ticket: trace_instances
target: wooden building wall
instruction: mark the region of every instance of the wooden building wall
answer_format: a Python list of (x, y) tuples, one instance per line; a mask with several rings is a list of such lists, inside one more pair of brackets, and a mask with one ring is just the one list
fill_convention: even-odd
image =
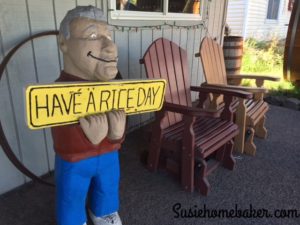
[[(49, 129), (32, 131), (28, 129), (25, 122), (24, 101), (24, 89), (28, 84), (52, 82), (57, 78), (62, 67), (62, 58), (58, 48), (55, 36), (37, 39), (27, 44), (19, 50), (10, 62), (0, 83), (0, 118), (7, 138), (15, 153), (24, 164), (37, 175), (42, 175), (54, 169), (54, 154), (51, 136)], [(189, 68), (191, 73), (191, 81), (193, 85), (198, 85), (204, 81), (201, 63), (193, 56), (198, 51), (201, 40), (207, 35), (215, 37), (221, 42), (224, 23), (224, 15), (226, 11), (227, 0), (205, 0), (205, 8), (204, 17), (208, 19), (206, 25), (195, 29), (180, 28), (146, 29), (135, 31), (112, 29), (113, 38), (119, 49), (119, 69), (124, 78), (133, 79), (145, 78), (145, 72), (143, 66), (139, 65), (139, 60), (149, 45), (156, 39), (160, 37), (165, 37), (179, 44), (188, 51)], [(107, 0), (0, 0), (0, 61), (7, 52), (23, 39), (38, 32), (57, 29), (67, 10), (79, 5), (95, 5), (107, 12)], [(29, 180), (13, 167), (0, 148), (0, 194), (25, 183)], [(152, 113), (129, 117), (129, 130), (135, 129), (148, 122), (153, 118)], [(128, 25), (134, 26), (134, 22)], [(194, 100), (197, 95), (193, 95)]]
[(281, 38), (286, 38), (287, 26), (291, 13), (288, 9), (288, 0), (280, 0), (278, 16), (278, 20), (267, 20), (267, 13), (269, 0), (229, 0), (228, 3), (227, 23), (228, 23), (231, 29), (231, 35), (235, 35), (242, 36), (245, 38), (249, 38), (251, 37), (259, 39), (269, 39), (275, 36)]
[(285, 25), (289, 23), (289, 20), (291, 13), (288, 9), (288, 0), (280, 0), (279, 10), (278, 15), (278, 20), (266, 20), (269, 0), (250, 0), (249, 3), (247, 23), (246, 31), (245, 36), (248, 37), (256, 37), (262, 39), (269, 39), (275, 36), (285, 39), (288, 26)]
[(229, 26), (231, 31), (230, 35), (237, 36), (243, 36), (244, 28), (246, 20), (245, 21), (246, 11), (247, 0), (229, 0), (228, 2), (228, 6), (227, 17), (226, 21)]

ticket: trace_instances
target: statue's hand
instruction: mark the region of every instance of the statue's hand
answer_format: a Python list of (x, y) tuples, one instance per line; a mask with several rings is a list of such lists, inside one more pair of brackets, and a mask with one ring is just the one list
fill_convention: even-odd
[(95, 145), (99, 144), (107, 135), (108, 131), (108, 123), (107, 119), (106, 114), (100, 114), (96, 115), (93, 115), (85, 117), (79, 119), (80, 125), (85, 134), (89, 141)]
[(126, 121), (126, 115), (124, 111), (122, 110), (117, 110), (115, 111), (111, 111), (107, 113), (108, 122), (109, 126), (108, 133), (108, 138), (112, 140), (122, 139), (125, 129)]

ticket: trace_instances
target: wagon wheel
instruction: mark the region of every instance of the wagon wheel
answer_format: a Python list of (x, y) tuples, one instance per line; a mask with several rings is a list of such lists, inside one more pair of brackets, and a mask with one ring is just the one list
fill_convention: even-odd
[[(46, 181), (45, 181), (36, 175), (27, 168), (17, 157), (12, 150), (8, 142), (3, 129), (1, 121), (0, 122), (0, 140), (1, 148), (2, 146), (4, 152), (13, 165), (21, 172), (25, 175), (33, 180), (46, 185), (50, 186), (54, 186), (55, 185)], [(27, 38), (22, 41), (11, 50), (9, 52), (4, 58), (0, 65), (0, 82), (2, 77), (2, 76), (6, 67), (6, 66), (11, 58), (19, 48), (29, 41), (43, 36), (54, 35), (58, 35), (59, 32), (55, 30), (51, 31), (49, 31), (38, 33)]]

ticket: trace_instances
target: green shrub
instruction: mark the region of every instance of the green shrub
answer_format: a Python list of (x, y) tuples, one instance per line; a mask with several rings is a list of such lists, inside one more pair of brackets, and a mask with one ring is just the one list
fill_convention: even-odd
[(275, 88), (271, 88), (270, 92), (269, 93), (273, 95), (282, 96), (292, 97), (300, 99), (300, 88), (293, 85), (291, 82), (283, 81), (284, 82), (279, 82), (277, 87)]
[[(300, 99), (300, 88), (295, 87), (292, 83), (283, 79), (283, 64), (284, 44), (284, 40), (279, 41), (277, 38), (274, 38), (270, 41), (259, 41), (251, 38), (244, 41), (244, 47), (243, 58), (242, 63), (241, 74), (268, 75), (277, 76), (281, 78), (280, 82), (265, 81), (264, 86), (270, 90), (270, 94), (275, 95), (279, 95), (291, 97), (295, 97)], [(255, 86), (255, 81), (244, 79), (242, 85), (247, 86)]]
[(279, 44), (279, 40), (275, 38), (271, 41), (258, 41), (252, 38), (245, 41), (244, 46), (244, 51), (242, 65), (242, 73), (261, 74), (267, 74), (282, 75), (283, 61), (283, 56), (282, 51), (278, 48), (282, 48)]

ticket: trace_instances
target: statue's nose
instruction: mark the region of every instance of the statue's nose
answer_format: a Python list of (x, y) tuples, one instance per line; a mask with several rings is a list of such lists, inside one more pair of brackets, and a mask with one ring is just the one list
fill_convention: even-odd
[(117, 48), (116, 44), (112, 41), (108, 39), (106, 39), (103, 43), (103, 47), (102, 49), (105, 53), (110, 54), (117, 54)]

